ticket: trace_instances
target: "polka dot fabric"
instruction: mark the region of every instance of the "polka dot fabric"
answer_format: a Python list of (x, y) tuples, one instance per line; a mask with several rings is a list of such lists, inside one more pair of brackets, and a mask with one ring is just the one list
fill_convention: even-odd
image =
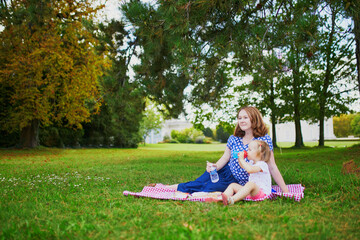
[[(234, 177), (238, 182), (239, 184), (244, 185), (248, 182), (249, 175), (239, 164), (237, 159), (233, 158), (231, 153), (231, 157), (228, 164), (232, 173)], [(235, 151), (248, 151), (248, 144), (245, 145), (242, 138), (231, 135), (228, 140), (227, 145), (227, 146), (232, 152)], [(255, 140), (261, 140), (267, 142), (271, 150), (273, 150), (273, 147), (271, 138), (267, 133), (266, 135), (261, 137), (255, 138), (252, 139)], [(246, 162), (249, 162), (249, 160), (245, 159)]]

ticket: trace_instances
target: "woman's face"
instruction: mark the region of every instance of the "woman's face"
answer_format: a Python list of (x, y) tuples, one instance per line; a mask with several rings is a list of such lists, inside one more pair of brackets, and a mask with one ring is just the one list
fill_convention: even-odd
[(251, 119), (250, 118), (245, 110), (241, 110), (238, 115), (238, 123), (242, 131), (246, 131), (250, 129), (252, 129)]

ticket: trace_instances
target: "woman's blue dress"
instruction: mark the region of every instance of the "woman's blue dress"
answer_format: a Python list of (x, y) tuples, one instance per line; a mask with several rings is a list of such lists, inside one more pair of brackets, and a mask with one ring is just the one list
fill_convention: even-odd
[[(218, 170), (219, 177), (219, 181), (215, 183), (211, 183), (210, 174), (206, 171), (198, 178), (196, 180), (184, 183), (179, 183), (177, 190), (183, 192), (189, 193), (198, 192), (210, 192), (219, 191), (223, 192), (231, 183), (238, 183), (244, 186), (248, 181), (249, 175), (239, 164), (237, 159), (233, 158), (231, 153), (231, 157), (229, 161), (222, 169)], [(227, 147), (232, 151), (241, 151), (248, 150), (248, 144), (245, 145), (242, 138), (231, 135), (228, 140)], [(268, 134), (262, 137), (255, 138), (252, 140), (262, 140), (268, 143), (271, 150), (273, 150), (272, 140)], [(249, 160), (245, 159), (247, 162)]]

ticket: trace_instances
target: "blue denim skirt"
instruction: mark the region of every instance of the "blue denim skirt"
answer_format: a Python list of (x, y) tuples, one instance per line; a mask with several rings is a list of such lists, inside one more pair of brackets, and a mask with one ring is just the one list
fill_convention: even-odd
[(178, 186), (177, 190), (183, 192), (189, 193), (198, 192), (211, 192), (218, 191), (222, 192), (232, 183), (237, 183), (236, 179), (234, 177), (231, 172), (230, 168), (227, 163), (223, 168), (218, 171), (219, 177), (219, 181), (215, 183), (212, 182), (210, 178), (210, 174), (206, 171), (198, 178), (196, 180), (184, 183), (180, 183)]

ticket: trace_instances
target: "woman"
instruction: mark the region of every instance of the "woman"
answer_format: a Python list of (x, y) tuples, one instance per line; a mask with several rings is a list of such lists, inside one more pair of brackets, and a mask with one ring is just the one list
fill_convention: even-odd
[[(215, 163), (207, 163), (206, 172), (194, 181), (172, 185), (168, 187), (176, 190), (189, 193), (198, 192), (208, 192), (219, 191), (223, 192), (231, 183), (238, 183), (244, 186), (248, 181), (249, 175), (239, 164), (238, 159), (233, 158), (231, 152), (234, 151), (241, 151), (248, 150), (248, 144), (253, 140), (261, 140), (267, 142), (271, 150), (271, 155), (268, 164), (271, 175), (284, 193), (288, 193), (288, 189), (278, 168), (275, 162), (271, 137), (267, 133), (268, 131), (263, 121), (261, 114), (257, 108), (246, 106), (239, 109), (237, 116), (237, 124), (233, 135), (229, 137), (225, 151), (222, 157)], [(212, 166), (215, 166), (218, 172), (220, 179), (218, 182), (214, 183), (211, 182), (209, 173)]]

